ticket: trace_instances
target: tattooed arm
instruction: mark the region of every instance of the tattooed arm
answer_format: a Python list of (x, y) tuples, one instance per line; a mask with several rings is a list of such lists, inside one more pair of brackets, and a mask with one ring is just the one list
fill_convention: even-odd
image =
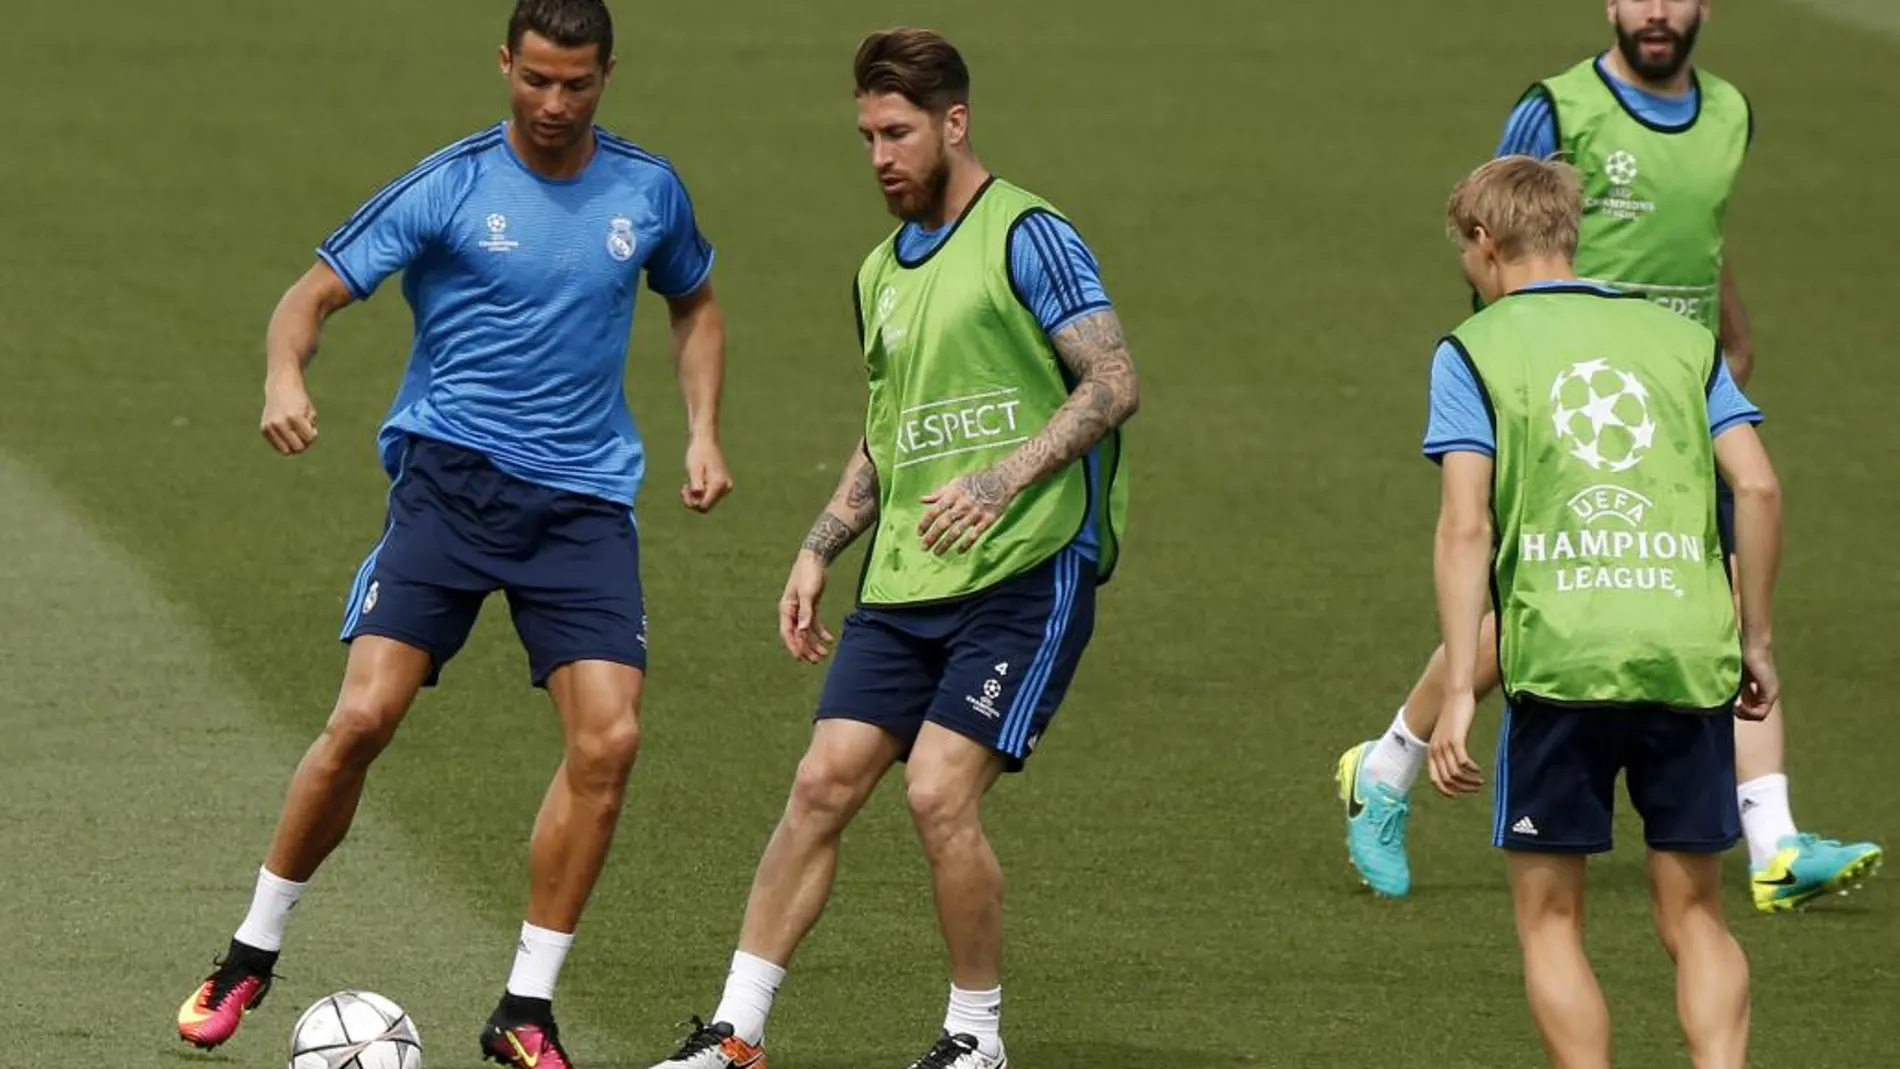
[(875, 522), (879, 512), (879, 479), (865, 443), (861, 438), (830, 501), (817, 518), (801, 546), (779, 604), (779, 628), (782, 642), (793, 656), (807, 663), (817, 663), (827, 654), (832, 637), (818, 616), (829, 566), (846, 547)]
[(811, 528), (800, 549), (813, 553), (828, 564), (876, 520), (878, 513), (879, 482), (877, 472), (869, 457), (865, 442), (861, 439), (857, 449), (847, 463), (838, 488)]
[(1041, 432), (990, 469), (1011, 497), (1080, 458), (1136, 412), (1140, 403), (1137, 376), (1117, 314), (1110, 308), (1087, 315), (1050, 337), (1060, 361), (1078, 381), (1068, 398)]
[(1009, 502), (1024, 490), (1079, 459), (1139, 409), (1139, 384), (1118, 317), (1111, 307), (1084, 316), (1050, 336), (1058, 357), (1077, 382), (1069, 397), (1040, 432), (990, 468), (960, 477), (925, 500), (931, 507), (918, 528), (925, 545), (941, 553), (959, 544), (964, 551), (999, 517)]

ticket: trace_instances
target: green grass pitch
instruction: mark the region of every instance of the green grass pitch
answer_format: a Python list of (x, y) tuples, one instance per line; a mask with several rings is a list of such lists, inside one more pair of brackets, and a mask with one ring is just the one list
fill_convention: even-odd
[[(1412, 899), (1378, 903), (1350, 879), (1329, 778), (1338, 750), (1383, 726), (1435, 639), (1429, 568), (1435, 472), (1418, 454), (1431, 345), (1468, 307), (1440, 218), (1449, 186), (1489, 152), (1519, 91), (1608, 41), (1598, 4), (1381, 1), (1335, 9), (1275, 0), (642, 4), (620, 2), (620, 69), (601, 120), (678, 163), (713, 242), (731, 337), (725, 436), (739, 491), (710, 518), (677, 507), (680, 418), (657, 301), (643, 297), (629, 388), (654, 453), (643, 518), (654, 649), (645, 743), (613, 855), (562, 981), (562, 1024), (584, 1066), (640, 1069), (672, 1048), (676, 1024), (717, 997), (755, 859), (781, 806), (820, 679), (777, 649), (772, 613), (784, 570), (855, 436), (862, 390), (846, 283), (888, 223), (851, 124), (850, 51), (867, 29), (934, 20), (972, 61), (976, 147), (990, 167), (1060, 203), (1096, 247), (1144, 378), (1144, 406), (1129, 435), (1135, 502), (1125, 558), (1076, 687), (1026, 776), (1007, 781), (987, 808), (1009, 881), (1006, 1029), (1021, 1069), (1259, 1066), (1472, 1069), (1543, 1064), (1522, 996), (1501, 860), (1487, 844), (1488, 803), (1419, 802)], [(360, 827), (298, 911), (272, 998), (226, 1049), (202, 1057), (173, 1036), (173, 1012), (239, 920), (290, 770), (328, 711), (344, 656), (334, 637), (349, 579), (381, 528), (384, 488), (371, 443), (406, 354), (409, 317), (393, 285), (332, 323), (311, 381), (325, 432), (315, 453), (286, 462), (257, 436), (263, 323), (318, 241), (383, 182), (506, 108), (493, 58), (507, 4), (441, 0), (252, 5), (79, 0), (15, 6), (0, 51), (9, 82), (0, 221), (0, 940), (8, 952), (0, 1021), (23, 1053), (122, 1069), (278, 1065), (297, 1011), (330, 990), (359, 985), (396, 997), (418, 1017), (432, 1069), (473, 1069), (474, 1035), (504, 979), (525, 894), (525, 841), (559, 735), (501, 612), (492, 611), (374, 774)], [(1731, 252), (1758, 335), (1757, 399), (1789, 496), (1778, 649), (1787, 683), (1794, 807), (1805, 828), (1900, 845), (1893, 645), (1900, 632), (1900, 421), (1893, 264), (1900, 24), (1868, 0), (1717, 4), (1698, 58), (1751, 94), (1759, 133), (1731, 212)], [(901, 1066), (936, 1034), (947, 981), (920, 861), (893, 782), (848, 834), (836, 900), (794, 967), (773, 1022), (775, 1069)], [(1857, 1069), (1886, 1059), (1900, 986), (1900, 875), (1801, 916), (1767, 919), (1746, 910), (1740, 855), (1731, 857), (1732, 916), (1755, 969), (1755, 1065)], [(1636, 831), (1624, 816), (1620, 851), (1593, 868), (1590, 941), (1614, 1014), (1619, 1065), (1682, 1066), (1668, 962), (1651, 937)]]

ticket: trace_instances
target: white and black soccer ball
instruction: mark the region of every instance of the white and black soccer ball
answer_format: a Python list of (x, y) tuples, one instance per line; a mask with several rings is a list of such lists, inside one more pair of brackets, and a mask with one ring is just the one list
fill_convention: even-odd
[(303, 1013), (293, 1028), (288, 1069), (420, 1069), (423, 1063), (420, 1037), (414, 1023), (400, 1006), (379, 994), (362, 991), (343, 991), (321, 998)]
[(1600, 472), (1619, 473), (1633, 468), (1653, 446), (1657, 429), (1647, 405), (1649, 391), (1635, 375), (1613, 367), (1602, 358), (1574, 363), (1556, 377), (1549, 392), (1554, 430), (1567, 455)]

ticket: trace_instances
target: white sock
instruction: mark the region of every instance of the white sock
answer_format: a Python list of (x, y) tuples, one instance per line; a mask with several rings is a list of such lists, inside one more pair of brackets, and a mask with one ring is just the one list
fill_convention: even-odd
[(1754, 779), (1740, 785), (1738, 792), (1742, 823), (1748, 846), (1752, 868), (1760, 868), (1776, 855), (1781, 839), (1797, 834), (1789, 803), (1787, 777), (1782, 774), (1773, 774)]
[(1402, 706), (1388, 731), (1378, 740), (1365, 758), (1364, 767), (1366, 776), (1374, 782), (1386, 784), (1401, 794), (1409, 794), (1429, 756), (1429, 743), (1413, 734), (1405, 722), (1405, 711)]
[(285, 880), (260, 867), (252, 904), (245, 919), (235, 935), (237, 941), (260, 950), (272, 952), (280, 951), (290, 914), (309, 885)]
[(994, 1059), (1001, 1056), (1000, 1023), (1002, 992), (1001, 986), (985, 991), (970, 991), (959, 988), (953, 982), (943, 1029), (951, 1035), (967, 1034), (977, 1039), (979, 1051), (986, 1057)]
[(574, 934), (552, 931), (523, 922), (516, 956), (506, 988), (508, 993), (519, 997), (552, 1000), (555, 985), (566, 956), (574, 941)]
[(713, 1015), (713, 1021), (727, 1023), (733, 1027), (735, 1036), (749, 1044), (757, 1045), (763, 1042), (765, 1027), (777, 990), (785, 978), (785, 969), (765, 959), (742, 951), (735, 951), (721, 1000)]

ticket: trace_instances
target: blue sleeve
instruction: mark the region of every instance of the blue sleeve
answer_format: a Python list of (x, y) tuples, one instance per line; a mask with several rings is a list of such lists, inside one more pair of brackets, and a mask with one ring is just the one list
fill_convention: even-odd
[(1711, 437), (1719, 437), (1728, 430), (1742, 424), (1759, 424), (1764, 418), (1759, 408), (1748, 399), (1732, 377), (1725, 361), (1718, 356), (1718, 368), (1708, 394), (1707, 405)]
[(665, 231), (660, 245), (646, 264), (648, 288), (665, 298), (683, 297), (699, 289), (710, 275), (714, 259), (713, 248), (699, 229), (691, 200), (682, 182), (673, 174), (667, 186), (662, 203)]
[(1440, 344), (1434, 356), (1430, 380), (1430, 408), (1423, 448), (1425, 455), (1435, 460), (1450, 452), (1474, 452), (1495, 457), (1495, 434), (1484, 398), (1470, 368), (1457, 348), (1448, 341)]
[(1500, 157), (1508, 155), (1526, 155), (1539, 159), (1554, 157), (1558, 150), (1555, 115), (1549, 96), (1541, 91), (1532, 91), (1524, 96), (1510, 114), (1495, 155)]
[(1036, 211), (1024, 216), (1010, 233), (1008, 249), (1009, 269), (1013, 289), (1041, 324), (1045, 334), (1052, 335), (1082, 316), (1111, 306), (1094, 256), (1071, 223), (1048, 212)]
[(320, 245), (317, 255), (341, 276), (355, 300), (367, 300), (385, 280), (408, 265), (441, 235), (473, 180), (473, 172), (465, 162), (447, 162), (434, 157), (383, 188)]

